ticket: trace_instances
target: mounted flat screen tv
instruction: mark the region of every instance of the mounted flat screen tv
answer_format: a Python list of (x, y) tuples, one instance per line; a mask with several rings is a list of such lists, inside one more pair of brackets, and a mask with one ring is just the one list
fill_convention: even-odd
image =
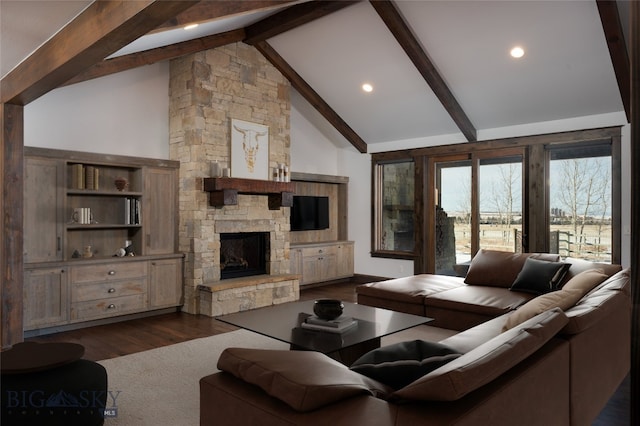
[(329, 200), (327, 196), (294, 196), (291, 210), (290, 221), (291, 231), (320, 230), (329, 228)]

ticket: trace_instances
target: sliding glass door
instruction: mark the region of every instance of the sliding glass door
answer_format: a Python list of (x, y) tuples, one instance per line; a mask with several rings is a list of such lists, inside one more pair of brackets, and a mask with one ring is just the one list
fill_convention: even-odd
[(432, 160), (434, 200), (435, 209), (433, 213), (431, 226), (435, 273), (449, 275), (464, 275), (466, 267), (473, 256), (480, 248), (513, 252), (522, 251), (521, 241), (523, 218), (523, 155), (521, 150), (492, 151), (491, 155), (473, 154), (454, 157), (441, 157)]
[(478, 199), (479, 221), (478, 247), (487, 249), (511, 252), (521, 252), (522, 218), (523, 207), (522, 198), (523, 171), (522, 162), (522, 155), (479, 159), (478, 186), (479, 195)]
[(434, 216), (435, 268), (437, 274), (454, 275), (456, 266), (470, 260), (472, 253), (472, 165), (471, 160), (450, 160), (435, 163), (435, 179), (436, 183), (435, 196), (436, 200)]

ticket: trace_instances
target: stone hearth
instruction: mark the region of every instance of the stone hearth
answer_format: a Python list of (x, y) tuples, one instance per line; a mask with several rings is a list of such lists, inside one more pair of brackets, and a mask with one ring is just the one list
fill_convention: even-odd
[[(298, 279), (289, 275), (289, 208), (269, 210), (267, 196), (238, 194), (238, 204), (221, 207), (209, 207), (208, 193), (203, 190), (203, 178), (210, 177), (211, 163), (216, 160), (221, 167), (230, 167), (231, 120), (235, 118), (269, 126), (269, 167), (274, 168), (278, 163), (290, 164), (289, 121), (290, 117), (289, 82), (253, 47), (240, 43), (235, 43), (223, 47), (186, 56), (170, 61), (170, 158), (181, 162), (179, 198), (179, 250), (186, 254), (185, 268), (184, 311), (214, 316), (236, 310), (245, 310), (299, 299)], [(221, 280), (220, 253), (220, 233), (263, 232), (269, 235), (269, 254), (263, 275)], [(230, 299), (235, 299), (234, 303), (225, 303)]]

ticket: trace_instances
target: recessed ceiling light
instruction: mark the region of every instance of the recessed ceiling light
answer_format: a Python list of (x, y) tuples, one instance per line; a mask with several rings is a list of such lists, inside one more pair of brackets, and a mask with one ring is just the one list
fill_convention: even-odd
[(190, 30), (195, 28), (198, 27), (199, 24), (198, 23), (194, 23), (192, 24), (187, 25), (183, 28), (186, 30)]
[(368, 93), (373, 91), (373, 87), (372, 85), (368, 83), (364, 83), (362, 86), (362, 90)]
[(514, 58), (520, 58), (524, 56), (524, 52), (525, 53), (523, 48), (519, 46), (518, 46), (511, 48), (510, 55)]

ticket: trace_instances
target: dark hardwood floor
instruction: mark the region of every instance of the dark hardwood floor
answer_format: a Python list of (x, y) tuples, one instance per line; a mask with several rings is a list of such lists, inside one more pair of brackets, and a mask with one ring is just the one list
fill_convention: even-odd
[[(85, 359), (101, 360), (120, 356), (194, 339), (232, 331), (237, 328), (210, 317), (177, 312), (150, 317), (30, 338), (25, 340), (37, 342), (72, 342), (82, 344), (85, 348)], [(592, 426), (630, 426), (630, 381), (628, 375)], [(348, 282), (302, 289), (300, 296), (300, 300), (310, 300), (322, 298), (334, 298), (355, 303), (355, 284)]]
[[(107, 359), (194, 339), (223, 333), (238, 329), (207, 316), (177, 312), (93, 327), (28, 338), (27, 341), (40, 342), (69, 342), (82, 344), (85, 348), (85, 358), (91, 360), (98, 360)], [(300, 295), (300, 300), (309, 300), (321, 298), (335, 298), (346, 301), (355, 301), (355, 284), (347, 283), (340, 283), (316, 287), (303, 290)]]

